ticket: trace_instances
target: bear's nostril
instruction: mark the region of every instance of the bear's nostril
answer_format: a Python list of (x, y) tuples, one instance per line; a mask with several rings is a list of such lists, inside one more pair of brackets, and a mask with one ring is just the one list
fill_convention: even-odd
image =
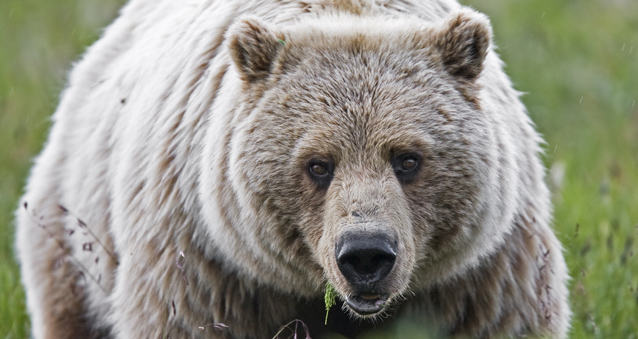
[(391, 241), (386, 235), (370, 235), (362, 236), (351, 234), (345, 234), (339, 242), (336, 249), (336, 254), (338, 266), (341, 272), (348, 281), (355, 285), (368, 285), (376, 283), (385, 277), (391, 270), (396, 259), (396, 247), (395, 242)]

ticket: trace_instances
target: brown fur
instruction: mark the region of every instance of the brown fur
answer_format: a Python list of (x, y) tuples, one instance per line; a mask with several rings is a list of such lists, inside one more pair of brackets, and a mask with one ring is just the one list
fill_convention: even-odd
[[(76, 67), (55, 116), (49, 142), (34, 166), (23, 201), (29, 206), (18, 211), (18, 247), (35, 338), (90, 337), (253, 338), (272, 337), (280, 327), (295, 319), (304, 320), (314, 338), (335, 331), (351, 337), (409, 319), (442, 336), (482, 338), (537, 336), (565, 337), (568, 329), (567, 274), (560, 245), (549, 226), (551, 208), (539, 154), (539, 139), (491, 44), (491, 29), (487, 18), (450, 0), (328, 1), (201, 1), (190, 7), (174, 1), (133, 0)], [(327, 281), (335, 287), (340, 302), (364, 294), (344, 274), (336, 259), (339, 241), (352, 234), (362, 237), (374, 233), (396, 240), (396, 261), (372, 293), (387, 295), (387, 307), (380, 313), (360, 316), (351, 306), (333, 307), (325, 327), (323, 297)], [(409, 178), (400, 176), (395, 161), (407, 153), (418, 160), (419, 167)], [(323, 186), (308, 172), (314, 163), (326, 164), (331, 179)]]

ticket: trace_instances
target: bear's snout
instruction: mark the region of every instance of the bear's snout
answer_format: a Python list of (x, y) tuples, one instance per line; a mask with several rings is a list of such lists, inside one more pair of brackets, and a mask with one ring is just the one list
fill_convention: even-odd
[(362, 234), (351, 232), (343, 235), (338, 241), (335, 249), (337, 262), (339, 269), (348, 282), (359, 292), (372, 292), (377, 289), (375, 285), (389, 274), (393, 267), (396, 259), (397, 247), (397, 241), (384, 234)]

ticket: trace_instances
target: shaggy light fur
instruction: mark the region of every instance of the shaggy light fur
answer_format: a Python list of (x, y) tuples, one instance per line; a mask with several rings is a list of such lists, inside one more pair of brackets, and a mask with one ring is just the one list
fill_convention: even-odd
[[(335, 243), (344, 233), (377, 232), (398, 235), (397, 262), (381, 286), (389, 296), (385, 319), (373, 317), (380, 327), (402, 318), (416, 321), (433, 334), (476, 338), (537, 336), (566, 337), (570, 315), (566, 288), (567, 272), (560, 245), (549, 226), (551, 208), (539, 154), (539, 139), (491, 44), (491, 29), (487, 18), (450, 0), (312, 0), (306, 1), (132, 0), (74, 69), (56, 113), (47, 145), (35, 163), (18, 213), (18, 249), (35, 338), (203, 338), (207, 337), (268, 338), (293, 319), (302, 319), (316, 338), (331, 330), (353, 337), (374, 327), (369, 320), (360, 320), (348, 307), (331, 309), (328, 325), (324, 326), (323, 292), (329, 281), (343, 298), (356, 293), (340, 272), (335, 259)], [(419, 169), (413, 181), (400, 182), (392, 166), (392, 158), (401, 153), (418, 155)], [(333, 164), (332, 180), (327, 188), (318, 187), (308, 174), (309, 160)]]

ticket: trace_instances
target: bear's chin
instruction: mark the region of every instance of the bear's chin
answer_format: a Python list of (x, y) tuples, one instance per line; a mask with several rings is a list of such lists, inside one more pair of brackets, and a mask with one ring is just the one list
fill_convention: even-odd
[(361, 294), (348, 296), (345, 301), (345, 305), (355, 316), (362, 317), (368, 317), (375, 316), (383, 312), (385, 308), (388, 303), (388, 294), (369, 294), (363, 293)]

